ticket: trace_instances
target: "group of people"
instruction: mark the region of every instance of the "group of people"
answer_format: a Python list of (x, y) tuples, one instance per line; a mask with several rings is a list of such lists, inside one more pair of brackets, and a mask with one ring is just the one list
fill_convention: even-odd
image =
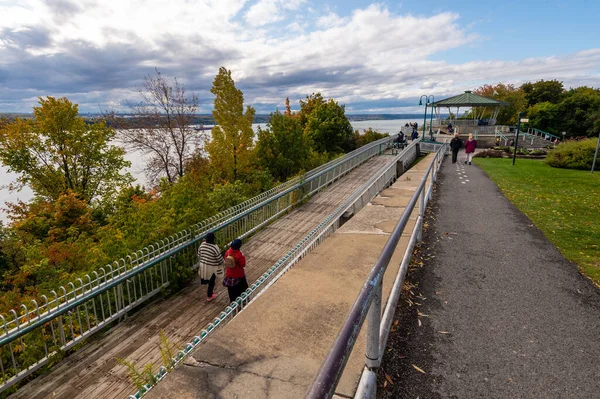
[(245, 257), (241, 251), (242, 239), (234, 239), (225, 253), (221, 254), (220, 248), (215, 242), (216, 238), (214, 232), (209, 232), (200, 246), (198, 250), (198, 254), (199, 267), (198, 272), (200, 276), (202, 285), (208, 284), (207, 291), (207, 301), (213, 301), (217, 296), (215, 289), (216, 277), (224, 275), (222, 284), (227, 288), (230, 302), (234, 302), (248, 287), (245, 271), (246, 261)]
[[(409, 128), (413, 129), (412, 130), (410, 134), (411, 140), (414, 140), (418, 138), (419, 137), (418, 132), (418, 123), (416, 122), (412, 123), (406, 123), (405, 126), (406, 129), (404, 130), (410, 130)], [(401, 133), (405, 133), (403, 132), (401, 131)]]
[[(464, 163), (471, 165), (472, 163), (472, 158), (474, 154), (475, 150), (477, 146), (477, 141), (474, 139), (473, 134), (469, 134), (468, 138), (464, 144), (465, 150), (465, 154)], [(459, 134), (455, 133), (453, 138), (450, 143), (452, 154), (452, 162), (453, 164), (457, 162), (458, 152), (462, 148), (463, 144), (463, 140), (459, 138)]]

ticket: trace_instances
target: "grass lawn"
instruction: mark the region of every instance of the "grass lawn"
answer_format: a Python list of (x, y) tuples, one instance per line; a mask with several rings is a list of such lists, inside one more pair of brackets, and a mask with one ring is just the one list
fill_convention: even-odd
[(513, 167), (511, 159), (474, 158), (475, 161), (501, 189), (506, 197), (537, 226), (554, 245), (558, 248), (565, 258), (577, 264), (582, 272), (593, 280), (596, 284), (600, 285), (600, 172), (592, 174), (586, 171), (553, 168), (538, 160), (518, 159)]

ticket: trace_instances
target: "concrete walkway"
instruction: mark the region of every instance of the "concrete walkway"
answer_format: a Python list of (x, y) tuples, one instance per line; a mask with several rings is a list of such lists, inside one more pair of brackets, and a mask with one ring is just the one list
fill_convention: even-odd
[[(430, 154), (383, 192), (289, 271), (268, 290), (199, 348), (186, 362), (167, 377), (146, 395), (147, 399), (164, 398), (302, 398), (307, 391), (346, 318), (348, 312), (395, 225), (423, 176), (424, 169), (434, 156)], [(348, 397), (353, 395), (364, 364), (365, 339), (362, 332), (359, 337), (337, 390), (338, 394)], [(387, 298), (416, 219), (417, 209), (413, 214), (384, 278), (383, 297)]]
[[(533, 224), (504, 197), (498, 188), (477, 165), (453, 164), (446, 158), (434, 203), (432, 227), (425, 236), (423, 251), (425, 262), (415, 294), (420, 293), (418, 313), (422, 326), (414, 317), (408, 332), (387, 356), (383, 367), (395, 383), (380, 390), (378, 398), (600, 398), (600, 290), (579, 274), (575, 265), (569, 263)], [(403, 363), (392, 373), (394, 361)], [(420, 367), (425, 373), (418, 372), (412, 365)]]

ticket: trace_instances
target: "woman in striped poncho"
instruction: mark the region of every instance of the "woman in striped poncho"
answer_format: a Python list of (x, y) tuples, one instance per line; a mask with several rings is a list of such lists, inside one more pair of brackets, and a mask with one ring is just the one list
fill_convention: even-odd
[(208, 284), (207, 297), (207, 301), (211, 301), (217, 297), (217, 295), (214, 291), (216, 276), (224, 274), (221, 266), (225, 262), (220, 252), (219, 248), (215, 243), (215, 235), (213, 232), (209, 232), (206, 237), (205, 241), (199, 246), (198, 253), (199, 267), (198, 272), (201, 278), (201, 285)]

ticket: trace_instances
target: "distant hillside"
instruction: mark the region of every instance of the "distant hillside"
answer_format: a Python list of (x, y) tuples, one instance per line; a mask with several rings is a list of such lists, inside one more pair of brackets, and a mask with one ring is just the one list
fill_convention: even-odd
[[(418, 120), (423, 117), (423, 113), (419, 114), (361, 114), (347, 115), (347, 118), (351, 121), (384, 120), (411, 119)], [(194, 120), (193, 124), (200, 125), (214, 125), (215, 123), (212, 115), (198, 115)], [(6, 117), (10, 119), (19, 118), (32, 118), (34, 114), (20, 113), (0, 113), (0, 117)], [(255, 115), (254, 122), (261, 124), (268, 123), (270, 115), (262, 114)], [(80, 115), (84, 118), (90, 120), (96, 119), (103, 116), (102, 115), (89, 113)], [(126, 119), (133, 119), (136, 117), (131, 114), (121, 114), (122, 117)]]

